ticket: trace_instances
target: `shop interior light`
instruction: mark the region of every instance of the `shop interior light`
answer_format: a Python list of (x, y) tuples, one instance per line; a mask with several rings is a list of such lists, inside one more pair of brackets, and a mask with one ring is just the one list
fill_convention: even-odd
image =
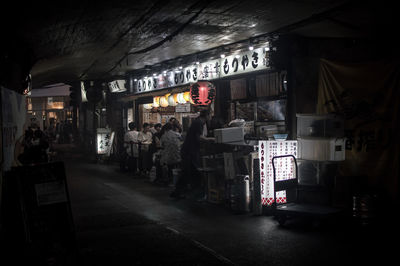
[(168, 72), (165, 70), (164, 69), (163, 74), (166, 74)]
[(240, 58), (240, 55), (235, 55), (235, 58), (238, 59)]
[(134, 81), (137, 82), (137, 79), (135, 77)]
[(269, 51), (271, 49), (269, 47), (265, 47), (264, 50), (265, 51)]
[(179, 66), (180, 71), (182, 69), (184, 68), (181, 66)]
[(220, 56), (221, 58), (225, 58), (225, 54), (221, 54)]
[(197, 60), (196, 65), (199, 65), (201, 63), (198, 61)]
[(254, 50), (254, 47), (253, 46), (249, 46), (249, 50), (252, 51)]

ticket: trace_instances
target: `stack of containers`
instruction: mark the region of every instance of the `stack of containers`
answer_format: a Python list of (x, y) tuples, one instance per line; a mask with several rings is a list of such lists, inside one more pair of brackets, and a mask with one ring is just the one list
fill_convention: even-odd
[[(322, 188), (332, 187), (334, 180), (338, 162), (345, 160), (344, 120), (341, 117), (334, 115), (300, 114), (296, 114), (297, 120), (298, 159), (299, 179), (299, 184), (304, 186)], [(324, 201), (329, 201), (327, 197)], [(319, 201), (323, 201), (320, 197)]]

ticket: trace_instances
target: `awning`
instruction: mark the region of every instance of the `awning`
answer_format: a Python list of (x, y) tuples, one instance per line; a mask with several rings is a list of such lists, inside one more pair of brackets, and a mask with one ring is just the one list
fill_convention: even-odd
[(190, 90), (190, 85), (186, 85), (184, 86), (174, 87), (172, 88), (162, 89), (154, 91), (144, 92), (139, 94), (131, 95), (124, 96), (119, 99), (119, 101), (126, 102), (135, 100), (139, 98), (153, 96), (151, 97), (158, 96), (162, 96), (168, 93), (172, 93), (170, 94), (176, 93), (185, 92)]

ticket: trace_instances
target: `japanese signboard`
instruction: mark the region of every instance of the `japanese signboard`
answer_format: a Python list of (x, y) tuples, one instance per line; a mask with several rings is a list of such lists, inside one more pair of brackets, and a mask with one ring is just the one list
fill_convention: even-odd
[[(273, 174), (272, 159), (274, 156), (287, 155), (294, 155), (297, 159), (297, 141), (259, 141), (260, 181), (261, 195), (262, 205), (271, 206), (274, 202), (274, 179)], [(295, 167), (292, 161), (293, 159), (289, 157), (285, 158), (280, 158), (274, 161), (276, 169), (276, 180), (287, 180), (295, 177)], [(276, 197), (277, 203), (286, 203), (286, 191), (278, 191)]]
[(102, 154), (109, 155), (111, 150), (114, 134), (114, 132), (111, 132), (111, 129), (105, 128), (98, 128), (97, 131), (97, 154)]
[(270, 69), (269, 58), (269, 52), (264, 50), (264, 48), (259, 48), (251, 51), (242, 52), (242, 53), (208, 61), (179, 68), (175, 70), (166, 70), (161, 73), (155, 73), (149, 77), (144, 77), (134, 82), (134, 93), (138, 93), (150, 91), (197, 82), (199, 80), (212, 80), (225, 77), (267, 69)]
[(115, 80), (113, 81), (108, 83), (108, 86), (110, 90), (110, 92), (114, 93), (117, 92), (122, 92), (126, 91), (125, 82), (125, 80)]

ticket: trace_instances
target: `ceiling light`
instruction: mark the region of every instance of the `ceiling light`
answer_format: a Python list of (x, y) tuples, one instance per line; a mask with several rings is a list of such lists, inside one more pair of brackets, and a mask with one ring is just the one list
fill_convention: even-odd
[(134, 81), (136, 82), (137, 80), (135, 77)]
[(220, 56), (221, 58), (225, 58), (225, 54), (221, 54)]
[(265, 47), (264, 50), (265, 51), (269, 51), (271, 49), (269, 47)]
[(184, 67), (180, 66), (179, 65), (179, 69), (182, 69)]
[(199, 65), (201, 63), (198, 61), (197, 60), (196, 65)]
[(253, 51), (254, 49), (253, 45), (252, 47), (251, 45), (249, 48), (250, 51)]

